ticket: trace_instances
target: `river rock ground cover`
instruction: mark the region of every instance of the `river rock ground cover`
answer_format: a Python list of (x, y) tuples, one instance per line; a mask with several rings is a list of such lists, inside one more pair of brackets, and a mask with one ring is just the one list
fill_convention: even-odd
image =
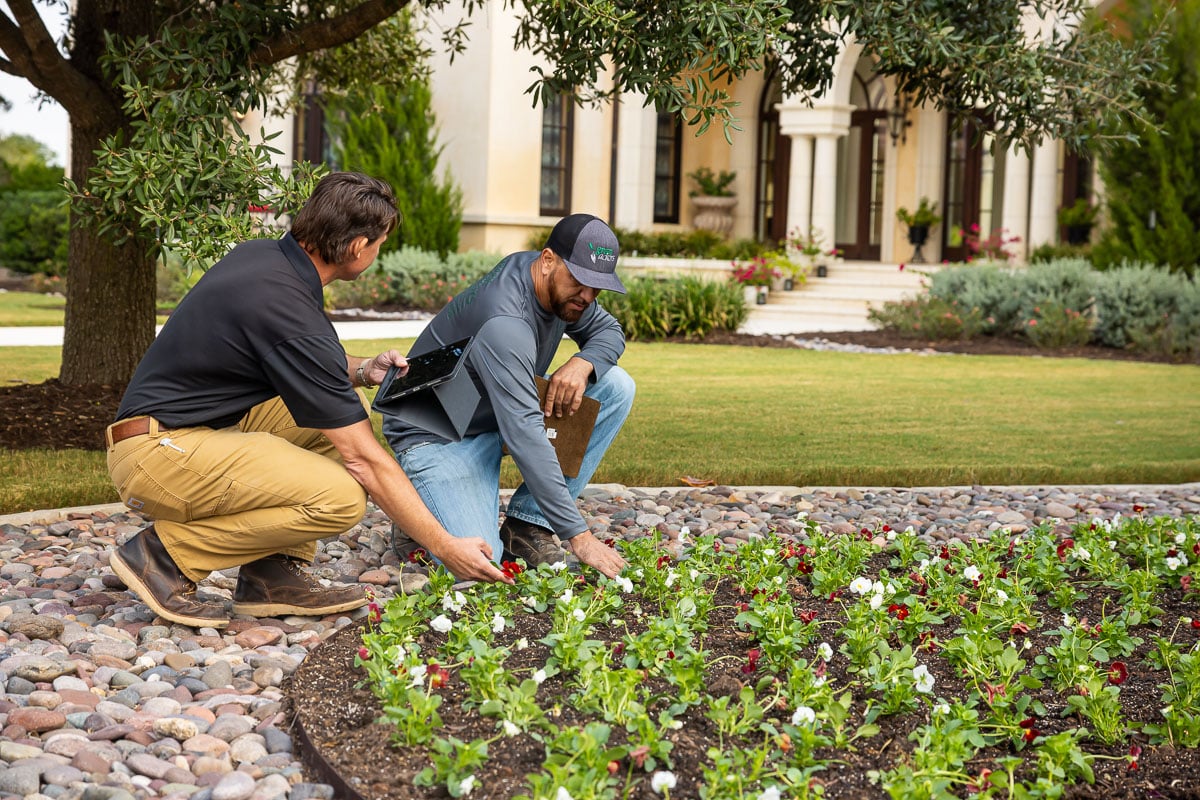
[[(992, 527), (989, 540), (899, 533), (887, 523), (826, 534), (802, 511), (789, 527), (777, 515), (770, 530), (705, 538), (691, 547), (680, 543), (690, 528), (630, 532), (618, 546), (640, 553), (631, 576), (646, 592), (622, 584), (570, 575), (518, 575), (520, 604), (486, 586), (452, 591), (448, 579), (419, 596), (382, 605), (380, 621), (344, 631), (310, 657), (292, 682), (292, 707), (316, 754), (360, 796), (385, 798), (480, 797), (884, 797), (1195, 797), (1200, 790), (1190, 671), (1198, 633), (1187, 562), (1200, 538), (1193, 521), (1176, 528), (1145, 520), (1145, 505), (1134, 503), (1132, 519)], [(477, 691), (481, 661), (502, 653), (510, 689)], [(706, 609), (697, 637), (679, 636), (680, 608)], [(1131, 588), (1150, 574), (1158, 575), (1152, 601)], [(452, 743), (431, 760), (425, 734)], [(443, 727), (436, 729), (420, 709), (432, 699)], [(1173, 704), (1188, 710), (1163, 734)], [(518, 711), (533, 696), (546, 716)], [(569, 614), (590, 628), (572, 639)], [(709, 547), (733, 554), (713, 568)], [(680, 703), (701, 685), (705, 698)]]

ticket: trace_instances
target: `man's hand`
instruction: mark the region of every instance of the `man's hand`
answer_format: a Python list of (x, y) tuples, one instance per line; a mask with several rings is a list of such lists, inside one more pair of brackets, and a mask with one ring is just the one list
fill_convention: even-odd
[(591, 566), (610, 578), (615, 577), (626, 565), (626, 561), (616, 550), (601, 542), (588, 530), (565, 541), (576, 557), (583, 563)]
[(460, 581), (469, 580), (492, 582), (498, 581), (513, 584), (513, 579), (507, 576), (491, 562), (492, 550), (483, 538), (466, 538), (446, 537), (439, 552), (433, 553), (449, 571)]
[(579, 357), (572, 357), (553, 374), (550, 379), (543, 411), (546, 416), (561, 417), (575, 413), (581, 405), (593, 368), (589, 362)]
[(383, 382), (391, 366), (400, 367), (400, 376), (407, 372), (407, 360), (399, 351), (394, 349), (379, 354), (373, 358), (363, 360), (364, 376), (371, 385), (377, 386)]

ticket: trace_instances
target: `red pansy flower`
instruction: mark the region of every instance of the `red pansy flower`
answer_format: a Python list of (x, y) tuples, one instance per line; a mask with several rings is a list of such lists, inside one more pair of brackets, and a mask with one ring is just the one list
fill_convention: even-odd
[(1124, 662), (1116, 661), (1110, 665), (1108, 673), (1108, 679), (1111, 684), (1115, 685), (1119, 685), (1125, 682), (1128, 677), (1128, 669)]
[(370, 654), (366, 647), (360, 647), (358, 651), (358, 655), (359, 659), (365, 661), (370, 659)]
[(898, 620), (904, 620), (909, 614), (909, 610), (905, 604), (891, 604), (888, 608), (888, 614), (894, 614)]
[(1068, 538), (1058, 545), (1057, 550), (1057, 554), (1060, 561), (1065, 561), (1065, 557), (1066, 551), (1074, 547), (1075, 544), (1073, 539)]

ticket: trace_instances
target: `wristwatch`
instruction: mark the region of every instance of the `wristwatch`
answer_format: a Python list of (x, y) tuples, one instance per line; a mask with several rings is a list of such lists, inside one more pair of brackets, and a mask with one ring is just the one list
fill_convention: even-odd
[(369, 382), (365, 375), (366, 362), (362, 362), (356, 370), (356, 377), (360, 386), (364, 388), (374, 388), (376, 385)]

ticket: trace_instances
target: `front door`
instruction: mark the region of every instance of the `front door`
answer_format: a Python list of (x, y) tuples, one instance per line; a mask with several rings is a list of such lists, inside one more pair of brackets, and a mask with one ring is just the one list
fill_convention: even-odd
[(878, 261), (880, 257), (882, 233), (883, 186), (887, 149), (887, 110), (864, 109), (852, 112), (850, 129), (843, 143), (842, 158), (842, 172), (839, 188), (839, 202), (842, 207), (839, 215), (836, 246), (847, 259)]
[(971, 254), (966, 237), (979, 234), (984, 146), (984, 137), (980, 136), (978, 124), (970, 122), (957, 131), (951, 131), (947, 138), (946, 163), (946, 184), (944, 193), (942, 259), (951, 262), (965, 262)]
[(787, 212), (790, 175), (790, 137), (780, 133), (779, 114), (776, 106), (780, 99), (777, 81), (769, 80), (760, 103), (756, 181), (755, 236), (760, 241), (782, 242), (788, 237)]

